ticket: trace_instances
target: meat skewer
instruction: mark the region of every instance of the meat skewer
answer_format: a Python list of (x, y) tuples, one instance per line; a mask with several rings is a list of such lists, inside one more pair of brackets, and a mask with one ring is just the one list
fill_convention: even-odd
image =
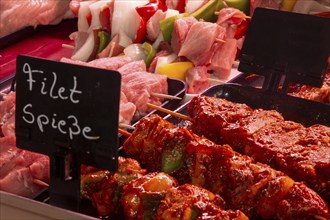
[(201, 216), (211, 218), (245, 220), (249, 219), (239, 210), (235, 211), (225, 209), (225, 202), (219, 195), (215, 195), (207, 190), (200, 187), (187, 184), (179, 187), (177, 180), (165, 173), (159, 172), (146, 173), (146, 170), (142, 169), (137, 161), (129, 158), (118, 157), (118, 172), (113, 172), (98, 170), (95, 168), (87, 166), (83, 166), (82, 170), (81, 187), (81, 195), (85, 198), (91, 200), (96, 208), (98, 213), (102, 217), (106, 217), (121, 218), (125, 215), (125, 219), (187, 219), (190, 215), (190, 219), (197, 219)]
[(193, 98), (188, 106), (189, 115), (194, 119), (191, 128), (197, 134), (202, 135), (220, 144), (229, 144), (237, 151), (250, 156), (260, 162), (265, 163), (276, 169), (283, 171), (289, 175), (297, 181), (303, 181), (310, 187), (319, 193), (326, 201), (330, 202), (330, 178), (329, 174), (330, 160), (329, 156), (330, 152), (330, 128), (325, 126), (316, 125), (306, 128), (300, 124), (290, 121), (285, 121), (279, 113), (272, 110), (264, 110), (258, 109), (254, 110), (243, 104), (233, 103), (229, 101), (212, 97), (207, 97), (202, 96)]
[[(188, 111), (191, 117), (183, 116), (177, 113), (171, 115), (191, 122), (191, 128), (194, 132), (220, 144), (228, 144), (239, 152), (252, 157), (259, 162), (267, 164), (274, 168), (282, 171), (289, 175), (297, 181), (304, 181), (306, 184), (317, 192), (328, 202), (330, 201), (330, 177), (328, 173), (330, 165), (330, 158), (326, 155), (330, 155), (330, 128), (325, 126), (315, 125), (308, 128), (303, 127), (301, 124), (289, 121), (285, 121), (279, 113), (272, 110), (268, 111), (259, 109), (254, 110), (244, 104), (240, 104), (212, 97), (201, 96), (193, 98), (188, 107)], [(170, 110), (165, 112), (171, 114)]]
[(310, 219), (320, 216), (327, 219), (329, 215), (328, 207), (319, 195), (302, 183), (295, 182), (289, 177), (283, 173), (275, 170), (266, 165), (254, 162), (252, 158), (240, 154), (232, 150), (230, 146), (226, 145), (218, 145), (202, 137), (196, 135), (186, 128), (179, 128), (168, 122), (156, 115), (153, 115), (148, 118), (142, 118), (132, 134), (124, 143), (123, 148), (128, 156), (136, 159), (142, 163), (149, 171), (160, 171), (168, 173), (176, 177), (179, 183), (191, 183), (202, 187), (222, 196), (232, 209), (240, 209), (251, 218), (259, 218), (266, 219), (270, 218), (281, 219)]

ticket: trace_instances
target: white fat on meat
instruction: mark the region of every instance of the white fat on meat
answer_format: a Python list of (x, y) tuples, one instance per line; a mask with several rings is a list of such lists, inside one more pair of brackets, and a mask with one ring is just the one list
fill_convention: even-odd
[(175, 20), (174, 24), (173, 33), (172, 31), (171, 46), (172, 48), (175, 53), (178, 54), (184, 41), (185, 40), (189, 30), (192, 25), (193, 24), (199, 21), (193, 17), (182, 17), (184, 18), (179, 18)]
[(186, 73), (185, 78), (185, 80), (188, 85), (187, 93), (192, 94), (196, 94), (200, 93), (208, 88), (209, 88), (210, 84), (209, 82), (210, 74), (209, 74), (206, 66), (200, 66), (196, 67), (193, 67), (189, 69)]
[(202, 56), (205, 52), (210, 50), (216, 38), (219, 34), (221, 30), (221, 28), (217, 24), (209, 22), (197, 22), (192, 25), (182, 46), (179, 52), (178, 56), (184, 56), (190, 60), (195, 66), (204, 65), (206, 64), (200, 61), (200, 56)]
[(154, 15), (150, 17), (150, 18), (147, 22), (146, 29), (147, 27), (147, 38), (152, 41), (155, 41), (160, 33), (160, 26), (159, 22), (164, 19), (165, 19), (166, 15), (166, 13), (161, 10), (157, 10)]
[(215, 51), (212, 57), (210, 66), (208, 66), (208, 69), (213, 71), (214, 74), (217, 78), (222, 79), (227, 79), (230, 75), (233, 63), (235, 59), (237, 50), (237, 40), (235, 39), (226, 39), (226, 43), (225, 43)]

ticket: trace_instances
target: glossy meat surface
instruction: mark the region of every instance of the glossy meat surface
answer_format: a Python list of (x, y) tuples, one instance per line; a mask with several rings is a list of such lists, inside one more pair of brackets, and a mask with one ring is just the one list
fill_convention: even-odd
[[(271, 218), (280, 219), (296, 219), (301, 216), (305, 219), (309, 219), (316, 215), (320, 216), (329, 217), (328, 208), (325, 202), (312, 190), (308, 188), (303, 184), (299, 184), (283, 173), (275, 170), (266, 165), (260, 163), (256, 163), (251, 157), (245, 156), (233, 151), (231, 147), (227, 145), (218, 145), (211, 141), (202, 137), (196, 135), (186, 128), (178, 128), (156, 115), (153, 115), (148, 118), (142, 119), (130, 137), (126, 141), (123, 146), (127, 155), (138, 160), (148, 169), (162, 171), (170, 174), (177, 178), (180, 183), (189, 183), (203, 187), (223, 197), (228, 204), (230, 208), (242, 210), (248, 217), (267, 219)], [(277, 211), (283, 202), (290, 207), (294, 208), (295, 212), (288, 211), (283, 213)], [(310, 201), (297, 206), (299, 200), (304, 201)], [(293, 190), (293, 187), (298, 187), (300, 190)], [(291, 200), (285, 199), (289, 196)]]
[[(196, 134), (205, 136), (218, 143), (224, 144), (228, 144), (239, 152), (250, 156), (259, 162), (266, 163), (274, 168), (282, 171), (297, 181), (303, 181), (310, 187), (315, 190), (328, 202), (330, 202), (330, 179), (329, 175), (330, 159), (330, 128), (322, 125), (314, 125), (308, 128), (298, 123), (290, 121), (285, 121), (279, 113), (273, 110), (249, 109), (248, 107), (242, 108), (242, 104), (232, 102), (222, 99), (211, 97), (200, 96), (194, 98), (187, 107), (190, 115), (194, 120), (192, 128)], [(233, 121), (232, 115), (237, 115)], [(227, 108), (226, 112), (220, 111)], [(216, 127), (213, 129), (207, 129), (210, 127)], [(237, 111), (241, 111), (240, 115)]]

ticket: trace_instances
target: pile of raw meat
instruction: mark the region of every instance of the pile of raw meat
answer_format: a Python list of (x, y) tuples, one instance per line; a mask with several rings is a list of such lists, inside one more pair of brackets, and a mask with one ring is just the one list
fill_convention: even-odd
[(25, 27), (31, 26), (35, 27), (39, 25), (57, 24), (61, 21), (66, 18), (72, 18), (73, 14), (69, 8), (69, 4), (71, 0), (24, 0), (18, 1), (4, 0), (0, 0), (0, 37), (3, 37), (21, 29)]
[(66, 58), (62, 58), (61, 61), (62, 62), (93, 67), (118, 71), (121, 75), (121, 90), (119, 114), (119, 123), (130, 124), (133, 119), (137, 119), (151, 111), (152, 110), (147, 108), (147, 103), (148, 103), (160, 106), (164, 98), (160, 98), (154, 95), (157, 94), (168, 94), (168, 90), (167, 77), (164, 75), (155, 74), (147, 72), (145, 62), (142, 60), (138, 61), (134, 61), (128, 56), (117, 56), (113, 57), (100, 58), (89, 62), (78, 61)]
[(16, 147), (15, 124), (15, 105), (16, 95), (14, 91), (3, 97), (3, 101), (0, 102), (0, 123), (1, 127), (0, 132), (1, 132), (0, 143), (0, 191), (4, 191), (25, 197), (32, 198), (46, 187), (37, 182), (49, 183), (49, 160), (48, 156), (20, 149)]

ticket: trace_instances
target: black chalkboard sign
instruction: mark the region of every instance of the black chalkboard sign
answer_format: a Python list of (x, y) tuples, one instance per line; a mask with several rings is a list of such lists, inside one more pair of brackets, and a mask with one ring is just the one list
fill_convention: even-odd
[(262, 8), (257, 8), (254, 13), (239, 57), (240, 63), (238, 69), (243, 72), (248, 73), (253, 73), (265, 76), (265, 82), (263, 86), (264, 90), (277, 91), (281, 80), (284, 81), (282, 92), (286, 92), (289, 84), (293, 82), (317, 87), (321, 87), (323, 82), (328, 65), (327, 59), (330, 54), (330, 19), (322, 17)]
[(17, 61), (16, 84), (16, 127), (17, 147), (45, 154), (50, 156), (51, 165), (50, 169), (51, 173), (50, 195), (51, 203), (62, 207), (77, 210), (79, 202), (80, 167), (82, 163), (109, 170), (116, 170), (118, 165), (118, 120), (121, 76), (118, 72), (64, 63), (24, 56), (18, 56)]

